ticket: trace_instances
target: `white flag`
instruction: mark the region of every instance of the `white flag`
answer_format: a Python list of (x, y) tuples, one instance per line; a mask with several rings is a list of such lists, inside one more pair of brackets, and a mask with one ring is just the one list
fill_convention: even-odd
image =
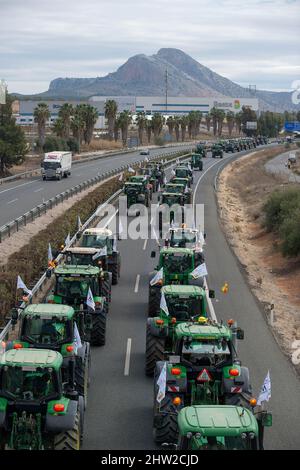
[(71, 241), (70, 237), (70, 233), (68, 233), (67, 238), (65, 240), (65, 246), (68, 247), (69, 246)]
[(113, 252), (117, 252), (117, 237), (115, 236), (113, 240)]
[(271, 396), (271, 382), (270, 373), (268, 370), (268, 373), (266, 377), (263, 385), (260, 392), (257, 403), (258, 406), (261, 406), (262, 402), (267, 402), (270, 400)]
[(185, 188), (185, 194), (190, 192), (189, 191), (189, 190), (187, 186)]
[(174, 169), (172, 169), (171, 173), (174, 177), (176, 174), (176, 173)]
[(92, 259), (95, 260), (102, 256), (107, 256), (107, 246), (105, 246), (105, 247), (101, 249), (94, 255), (93, 255)]
[(49, 242), (48, 249), (48, 262), (49, 262), (53, 261), (53, 257), (51, 245)]
[(161, 296), (160, 305), (160, 309), (164, 311), (167, 316), (169, 316), (169, 312), (165, 296), (166, 295), (162, 292)]
[(156, 274), (150, 282), (150, 285), (153, 286), (159, 282), (161, 280), (163, 280), (163, 266)]
[(27, 293), (27, 294), (32, 295), (32, 291), (27, 288), (27, 287), (20, 276), (18, 274), (17, 281), (17, 289), (21, 289)]
[(79, 214), (78, 216), (77, 222), (78, 228), (78, 230), (81, 230), (82, 228), (82, 224)]
[(148, 162), (149, 162), (149, 158), (147, 157), (145, 157), (145, 161)]
[(88, 307), (90, 307), (94, 312), (95, 310), (95, 304), (92, 292), (91, 291), (90, 287), (89, 287), (86, 303)]
[(200, 230), (199, 235), (199, 241), (201, 245), (205, 245), (206, 244), (204, 236), (202, 232)]
[(166, 176), (164, 176), (163, 183), (163, 184), (167, 184), (167, 180)]
[(128, 167), (128, 172), (133, 173), (135, 173), (135, 171), (132, 167)]
[(191, 275), (194, 279), (198, 279), (198, 278), (207, 276), (208, 274), (207, 270), (206, 265), (207, 264), (203, 263), (200, 265), (192, 271)]
[(159, 193), (161, 190), (161, 186), (159, 182), (157, 190)]
[(77, 354), (77, 350), (81, 348), (82, 348), (82, 344), (81, 340), (77, 326), (76, 322), (74, 322), (74, 340), (76, 352)]
[(119, 180), (120, 182), (123, 181), (123, 171), (120, 175)]
[(158, 403), (162, 403), (160, 402), (165, 398), (166, 386), (166, 361), (163, 366), (157, 382), (158, 387), (159, 387), (156, 399)]

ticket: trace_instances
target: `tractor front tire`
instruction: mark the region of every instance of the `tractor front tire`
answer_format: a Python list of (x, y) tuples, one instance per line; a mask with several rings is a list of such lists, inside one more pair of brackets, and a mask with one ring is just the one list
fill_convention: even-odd
[(70, 450), (74, 451), (76, 450), (80, 450), (81, 433), (80, 416), (80, 412), (78, 409), (77, 412), (73, 429), (66, 431), (55, 436), (54, 441), (54, 450)]
[(160, 337), (156, 337), (151, 334), (150, 326), (147, 323), (146, 338), (146, 355), (145, 372), (146, 376), (153, 376), (154, 370), (155, 370), (156, 362), (164, 360), (165, 342), (165, 338)]
[(90, 341), (92, 346), (103, 346), (105, 345), (106, 337), (106, 313), (102, 312), (96, 314), (93, 318), (93, 324), (91, 334), (91, 341)]
[(78, 391), (79, 395), (83, 397), (84, 403), (84, 408), (88, 407), (87, 406), (88, 385), (89, 383), (89, 369), (88, 358), (87, 358), (83, 361), (80, 357), (76, 357), (75, 379), (76, 387), (77, 392)]
[(177, 420), (178, 412), (183, 406), (177, 407), (172, 402), (173, 397), (167, 394), (163, 400), (160, 405), (159, 415), (155, 421), (155, 425), (153, 429), (153, 435), (155, 443), (159, 445), (165, 443), (172, 443), (176, 444), (178, 441), (178, 427)]
[(118, 284), (119, 274), (119, 269), (118, 262), (116, 262), (111, 265), (112, 279), (112, 285), (116, 285)]
[(149, 290), (148, 309), (148, 315), (149, 317), (153, 317), (157, 315), (159, 311), (160, 303), (160, 289), (149, 286)]

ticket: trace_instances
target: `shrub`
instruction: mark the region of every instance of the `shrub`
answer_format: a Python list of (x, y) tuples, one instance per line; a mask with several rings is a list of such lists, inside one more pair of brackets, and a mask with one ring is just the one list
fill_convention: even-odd
[(284, 256), (297, 256), (300, 252), (300, 205), (290, 216), (284, 220), (280, 228), (279, 234), (282, 241), (281, 249)]
[(69, 150), (73, 153), (78, 153), (79, 151), (79, 146), (78, 141), (73, 138), (70, 138), (67, 142), (68, 150)]
[(69, 149), (67, 143), (64, 139), (54, 136), (47, 136), (45, 140), (45, 145), (44, 143), (43, 150), (44, 152), (61, 151), (68, 151)]

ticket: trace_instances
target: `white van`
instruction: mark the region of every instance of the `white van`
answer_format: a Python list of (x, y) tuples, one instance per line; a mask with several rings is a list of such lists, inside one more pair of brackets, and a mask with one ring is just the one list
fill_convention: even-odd
[(72, 158), (72, 152), (68, 152), (52, 151), (54, 152), (45, 153), (44, 158), (42, 165), (42, 174), (43, 180), (52, 179), (60, 180), (63, 177), (67, 178), (71, 174)]

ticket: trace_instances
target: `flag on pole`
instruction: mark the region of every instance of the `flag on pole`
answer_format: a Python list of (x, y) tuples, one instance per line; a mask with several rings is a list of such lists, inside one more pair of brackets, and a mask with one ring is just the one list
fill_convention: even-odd
[(271, 382), (270, 373), (268, 370), (268, 373), (265, 379), (258, 398), (257, 405), (260, 406), (263, 402), (267, 402), (270, 400), (271, 396)]
[(185, 194), (189, 193), (189, 190), (187, 186), (185, 188)]
[(162, 368), (161, 372), (157, 381), (158, 389), (158, 391), (156, 399), (158, 403), (162, 403), (160, 402), (165, 398), (166, 384), (166, 371), (167, 373), (166, 366), (166, 362), (165, 362)]
[(95, 310), (95, 304), (92, 292), (90, 288), (91, 287), (89, 287), (86, 303), (88, 307), (90, 307), (94, 312)]
[(161, 186), (159, 182), (157, 190), (159, 192), (161, 192)]
[(164, 311), (167, 316), (169, 316), (169, 312), (165, 296), (165, 295), (162, 291), (160, 302), (160, 309)]
[(113, 252), (117, 252), (117, 237), (115, 236), (113, 240)]
[(167, 184), (167, 180), (166, 176), (164, 176), (163, 183), (163, 184)]
[(145, 161), (148, 162), (149, 162), (149, 158), (147, 157), (145, 157)]
[(107, 246), (105, 246), (105, 247), (101, 249), (94, 255), (93, 255), (92, 259), (95, 260), (102, 256), (107, 256)]
[(77, 220), (78, 231), (80, 231), (82, 228), (82, 224), (79, 214)]
[(198, 278), (207, 276), (208, 274), (207, 270), (206, 265), (207, 264), (203, 263), (196, 267), (192, 272), (191, 275), (194, 279), (198, 279)]
[(205, 239), (203, 234), (200, 230), (199, 235), (199, 242), (203, 245), (205, 245), (206, 241), (205, 243)]
[(172, 169), (171, 173), (174, 177), (176, 174), (176, 173), (174, 169)]
[(17, 281), (17, 289), (21, 289), (27, 293), (27, 294), (32, 295), (32, 291), (27, 288), (27, 287), (20, 276), (18, 274)]
[(123, 181), (123, 171), (120, 175), (119, 180), (120, 182)]
[(53, 261), (53, 257), (51, 245), (49, 242), (48, 249), (48, 262), (52, 262)]
[(159, 281), (163, 280), (163, 266), (156, 274), (150, 282), (150, 285), (153, 286), (159, 282)]
[(129, 167), (128, 168), (128, 172), (133, 173), (135, 173), (135, 171), (131, 166)]
[(176, 164), (179, 164), (180, 163), (178, 157), (176, 160)]
[(65, 245), (66, 247), (70, 245), (71, 240), (70, 237), (70, 233), (68, 233), (67, 238), (65, 240)]
[(82, 346), (82, 344), (78, 329), (76, 322), (74, 324), (74, 340), (76, 352), (77, 354), (77, 350), (81, 348)]

